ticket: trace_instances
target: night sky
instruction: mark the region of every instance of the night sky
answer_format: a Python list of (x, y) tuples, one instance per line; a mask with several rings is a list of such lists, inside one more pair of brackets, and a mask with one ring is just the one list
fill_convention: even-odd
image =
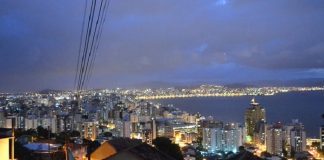
[[(318, 0), (151, 0), (112, 0), (110, 6), (95, 64), (89, 88), (124, 87), (130, 87), (147, 83), (158, 82), (184, 84), (201, 83), (241, 83), (264, 80), (283, 80), (313, 78), (324, 78), (324, 0)], [(73, 89), (81, 30), (84, 4), (85, 0), (0, 0), (0, 91), (22, 91), (48, 89)]]

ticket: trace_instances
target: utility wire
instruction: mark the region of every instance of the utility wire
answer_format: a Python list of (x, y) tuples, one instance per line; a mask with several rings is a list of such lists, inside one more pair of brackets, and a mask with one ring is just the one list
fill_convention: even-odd
[(82, 46), (83, 38), (84, 27), (86, 15), (87, 5), (87, 0), (85, 0), (85, 4), (83, 16), (82, 26), (80, 38), (80, 41), (78, 53), (77, 66), (75, 74), (74, 84), (74, 88), (76, 88), (77, 87), (77, 83), (78, 71), (80, 67), (79, 68), (80, 64), (81, 50)]
[(92, 76), (94, 65), (95, 60), (97, 55), (97, 51), (99, 47), (100, 41), (101, 43), (101, 38), (102, 34), (103, 26), (104, 25), (107, 14), (107, 12), (110, 2), (110, 0), (105, 0), (103, 11), (103, 14), (100, 19), (99, 25), (99, 29), (98, 33), (96, 37), (96, 42), (95, 47), (93, 53), (94, 51), (94, 55), (92, 57), (90, 65), (90, 70), (88, 75), (87, 76), (86, 80), (86, 84), (89, 84), (90, 82), (90, 77), (92, 77)]
[(93, 0), (91, 6), (91, 8), (88, 21), (87, 30), (86, 39), (84, 43), (85, 44), (84, 46), (83, 55), (81, 61), (81, 67), (79, 77), (78, 85), (78, 89), (79, 91), (83, 89), (82, 86), (82, 80), (84, 76), (85, 72), (85, 65), (88, 54), (88, 47), (91, 34), (92, 28), (93, 24), (92, 26), (93, 21), (94, 13), (96, 5), (96, 0)]
[[(98, 5), (96, 0), (92, 0), (88, 15), (87, 5), (87, 1), (86, 3), (84, 11), (82, 27), (81, 35), (80, 39), (78, 59), (76, 70), (74, 85), (77, 91), (78, 96), (85, 87), (89, 82), (93, 72), (94, 64), (101, 39), (102, 35), (103, 26), (105, 22), (107, 14), (108, 7), (110, 3), (110, 0), (99, 0)], [(85, 24), (86, 18), (87, 22)]]
[(90, 59), (93, 54), (93, 47), (95, 43), (94, 44), (95, 40), (95, 37), (98, 31), (97, 31), (99, 20), (101, 16), (103, 0), (101, 0), (100, 6), (97, 19), (95, 25), (94, 31), (92, 35), (91, 46), (90, 45), (89, 55), (88, 55), (86, 64), (85, 69), (85, 76), (83, 77), (81, 86), (83, 87), (85, 82), (86, 77), (87, 77), (86, 75), (88, 74), (89, 70), (90, 63), (89, 63), (91, 59)]

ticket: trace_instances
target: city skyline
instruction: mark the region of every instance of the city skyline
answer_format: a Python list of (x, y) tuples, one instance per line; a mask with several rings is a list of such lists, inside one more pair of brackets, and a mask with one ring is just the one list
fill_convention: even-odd
[[(324, 12), (322, 9), (324, 5), (323, 1), (280, 1), (272, 2), (224, 0), (218, 0), (197, 2), (191, 1), (133, 1), (126, 0), (111, 2), (108, 12), (107, 21), (104, 26), (102, 39), (89, 88), (125, 87), (154, 82), (161, 82), (181, 84), (192, 84), (197, 82), (212, 83), (241, 83), (268, 80), (288, 81), (296, 79), (323, 78), (324, 57), (324, 33), (322, 29)], [(38, 3), (8, 1), (4, 1), (0, 8), (0, 65), (1, 69), (0, 91), (34, 91), (48, 88), (55, 89), (73, 89), (73, 83), (77, 58), (77, 53), (81, 29), (84, 1), (71, 2), (55, 1), (33, 1)]]
[(324, 128), (322, 119), (324, 118), (324, 61), (324, 1), (318, 0), (285, 1), (233, 0), (206, 0), (200, 1), (176, 0), (81, 0), (76, 1), (48, 0), (17, 1), (3, 0), (0, 7), (0, 154), (5, 159), (19, 160), (40, 159), (71, 159), (75, 160), (124, 159), (201, 160), (210, 159), (239, 160), (292, 159), (324, 159)]
[[(300, 107), (311, 103), (300, 98), (309, 98), (317, 94), (314, 98), (318, 99), (322, 97), (322, 92), (300, 88), (304, 93), (295, 92), (294, 94), (285, 93), (278, 97), (281, 101), (275, 100), (265, 102), (272, 96), (257, 96), (261, 103), (250, 96), (240, 100), (242, 104), (235, 103), (236, 110), (229, 105), (223, 104), (227, 107), (207, 107), (211, 101), (194, 99), (202, 107), (198, 107), (199, 112), (194, 111), (187, 105), (181, 109), (181, 105), (171, 105), (162, 101), (148, 101), (136, 99), (136, 94), (142, 94), (137, 91), (131, 92), (124, 90), (96, 90), (83, 92), (81, 106), (77, 105), (74, 92), (56, 92), (46, 94), (32, 93), (6, 95), (0, 96), (0, 126), (7, 128), (15, 127), (18, 133), (22, 131), (26, 134), (38, 133), (37, 141), (54, 135), (56, 147), (65, 143), (60, 138), (61, 133), (69, 133), (81, 138), (76, 140), (88, 139), (92, 141), (101, 140), (108, 142), (122, 138), (138, 139), (150, 145), (154, 144), (154, 140), (163, 137), (168, 139), (180, 147), (184, 155), (195, 157), (185, 152), (185, 148), (201, 144), (204, 150), (195, 147), (195, 152), (200, 154), (204, 157), (219, 155), (221, 157), (240, 156), (240, 146), (248, 147), (252, 145), (255, 149), (248, 149), (249, 153), (255, 156), (265, 157), (264, 153), (268, 153), (274, 157), (288, 157), (301, 156), (320, 157), (320, 152), (317, 147), (322, 143), (318, 135), (319, 123), (315, 122), (313, 118), (309, 119), (308, 110), (314, 116), (321, 112), (322, 108), (316, 108), (317, 105), (311, 105), (302, 114), (298, 114)], [(297, 105), (281, 103), (293, 94)], [(202, 86), (202, 91), (217, 88), (221, 89), (221, 86)], [(23, 146), (28, 147), (46, 143), (29, 143)], [(75, 150), (73, 155), (85, 154), (86, 152)], [(229, 112), (224, 114), (221, 108), (228, 108)], [(234, 155), (221, 155), (224, 151)], [(299, 115), (297, 119), (291, 119), (293, 115)], [(222, 99), (228, 102), (234, 102), (238, 100), (230, 100)], [(293, 108), (284, 109), (283, 104)], [(212, 110), (206, 112), (204, 106)], [(244, 120), (236, 118), (244, 116)], [(222, 113), (227, 119), (221, 118)], [(188, 98), (186, 102), (193, 103)], [(197, 103), (191, 104), (197, 108)], [(285, 114), (280, 116), (272, 117), (279, 114)], [(78, 111), (79, 106), (84, 108)], [(216, 114), (208, 116), (211, 112)], [(313, 147), (313, 142), (318, 144)], [(252, 98), (249, 106), (249, 98)], [(222, 104), (220, 100), (218, 104)]]

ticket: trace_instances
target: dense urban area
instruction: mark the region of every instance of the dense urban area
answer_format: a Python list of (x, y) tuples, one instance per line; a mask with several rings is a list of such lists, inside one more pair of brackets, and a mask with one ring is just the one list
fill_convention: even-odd
[[(118, 152), (127, 148), (134, 148), (132, 154), (156, 148), (160, 151), (164, 151), (167, 155), (155, 151), (150, 154), (140, 155), (149, 159), (166, 156), (162, 159), (184, 159), (188, 160), (211, 159), (237, 159), (241, 156), (250, 157), (247, 159), (283, 159), (294, 158), (319, 159), (324, 148), (323, 138), (324, 134), (324, 127), (321, 127), (321, 138), (307, 138), (303, 124), (296, 119), (288, 124), (279, 123), (268, 124), (266, 118), (266, 109), (253, 98), (250, 102), (246, 102), (246, 110), (244, 114), (244, 122), (227, 122), (197, 113), (193, 114), (180, 110), (176, 106), (156, 104), (149, 101), (149, 99), (212, 96), (272, 95), (283, 92), (295, 92), (324, 90), (324, 87), (274, 87), (252, 88), (229, 88), (221, 86), (203, 85), (197, 88), (186, 88), (178, 89), (174, 88), (160, 89), (117, 89), (91, 90), (83, 91), (78, 99), (78, 93), (70, 91), (50, 91), (23, 93), (16, 94), (4, 93), (0, 94), (0, 128), (3, 128), (1, 134), (14, 135), (15, 139), (15, 157), (19, 159), (61, 159), (66, 155), (70, 155), (77, 159), (103, 159), (101, 151), (107, 148), (106, 142)], [(116, 154), (108, 152), (103, 157)], [(117, 158), (121, 158), (124, 154), (117, 154)], [(14, 134), (7, 128), (14, 128)]]
[(0, 7), (0, 160), (324, 160), (324, 0), (190, 0), (77, 0), (73, 1), (61, 0), (1, 0)]

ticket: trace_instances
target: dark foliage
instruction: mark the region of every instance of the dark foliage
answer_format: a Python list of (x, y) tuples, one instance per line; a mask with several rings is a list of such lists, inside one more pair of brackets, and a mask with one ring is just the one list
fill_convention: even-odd
[(97, 141), (93, 141), (89, 143), (87, 147), (87, 156), (91, 156), (89, 155), (96, 150), (101, 144)]
[(31, 151), (29, 150), (21, 144), (19, 142), (15, 142), (15, 151), (14, 149), (15, 158), (21, 160), (28, 160), (32, 159), (31, 155)]
[(72, 137), (80, 137), (80, 132), (78, 131), (72, 131), (70, 132), (62, 132), (57, 135), (55, 141), (58, 143), (63, 144), (68, 141), (68, 142), (72, 141)]
[(48, 139), (52, 137), (53, 136), (55, 135), (53, 134), (49, 131), (49, 130), (42, 127), (43, 126), (38, 126), (37, 128), (37, 132), (38, 138), (44, 139)]
[(163, 152), (171, 157), (172, 157), (178, 160), (183, 160), (183, 156), (180, 149), (179, 145), (172, 143), (170, 139), (165, 137), (159, 137), (154, 140), (153, 139), (153, 143), (158, 150), (162, 152)]

